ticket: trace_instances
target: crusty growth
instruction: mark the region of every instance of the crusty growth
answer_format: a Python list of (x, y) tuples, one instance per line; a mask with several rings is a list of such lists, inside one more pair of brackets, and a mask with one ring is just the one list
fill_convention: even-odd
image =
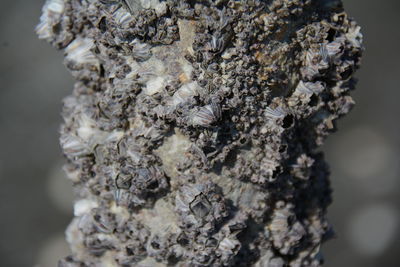
[(333, 233), (326, 219), (326, 210), (331, 200), (327, 166), (317, 148), (334, 128), (335, 120), (349, 111), (354, 103), (348, 92), (354, 87), (353, 73), (359, 65), (362, 37), (360, 29), (344, 12), (340, 0), (249, 0), (245, 1), (209, 0), (48, 0), (36, 32), (65, 53), (65, 63), (76, 80), (73, 94), (65, 99), (63, 115), (65, 121), (61, 129), (61, 144), (68, 162), (65, 168), (76, 189), (75, 217), (66, 231), (73, 255), (60, 261), (60, 266), (318, 266), (322, 263), (319, 245)]

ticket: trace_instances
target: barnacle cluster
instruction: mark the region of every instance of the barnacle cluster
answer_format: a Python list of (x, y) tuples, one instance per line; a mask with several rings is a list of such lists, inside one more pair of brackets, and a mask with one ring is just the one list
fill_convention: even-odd
[(47, 0), (37, 30), (38, 36), (65, 52), (65, 63), (76, 80), (73, 92), (64, 102), (61, 145), (68, 162), (65, 168), (76, 190), (75, 216), (66, 232), (73, 254), (60, 261), (60, 266), (316, 266), (323, 264), (319, 245), (333, 233), (326, 219), (326, 210), (331, 200), (327, 166), (318, 148), (326, 136), (335, 129), (335, 121), (350, 110), (354, 103), (348, 92), (354, 88), (355, 81), (352, 75), (358, 67), (362, 49), (362, 37), (359, 26), (345, 14), (340, 0), (181, 0)]

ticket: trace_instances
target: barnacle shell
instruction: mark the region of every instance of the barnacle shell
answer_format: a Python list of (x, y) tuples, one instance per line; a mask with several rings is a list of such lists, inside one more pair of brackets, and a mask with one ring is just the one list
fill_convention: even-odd
[(54, 33), (53, 31), (53, 27), (60, 21), (62, 13), (64, 12), (65, 5), (64, 4), (64, 0), (46, 0), (46, 2), (43, 7), (42, 10), (42, 14), (40, 18), (40, 22), (36, 27), (36, 32), (38, 35), (40, 39), (46, 39), (50, 40)]
[(199, 88), (196, 82), (193, 82), (185, 84), (177, 90), (174, 94), (172, 98), (172, 105), (176, 106), (189, 100), (189, 98), (191, 98), (198, 95)]
[(286, 113), (282, 107), (278, 107), (274, 109), (267, 107), (264, 112), (267, 117), (273, 119), (284, 118), (286, 115)]
[(117, 8), (113, 13), (113, 20), (121, 27), (128, 27), (130, 21), (131, 22), (133, 20), (133, 16), (130, 11), (129, 8)]
[(327, 166), (318, 148), (334, 127), (335, 120), (348, 112), (354, 104), (349, 92), (354, 86), (353, 74), (360, 64), (362, 37), (359, 26), (345, 14), (339, 1), (245, 0), (241, 1), (105, 0), (47, 0), (36, 33), (64, 52), (66, 65), (76, 80), (73, 94), (64, 100), (60, 143), (68, 162), (64, 169), (74, 185), (78, 200), (74, 206), (74, 217), (66, 233), (73, 254), (59, 262), (60, 266), (312, 266), (322, 265), (320, 250), (321, 243), (328, 238), (331, 228), (326, 218), (326, 210), (331, 200)]
[(72, 62), (77, 65), (83, 64), (87, 64), (91, 65), (98, 66), (99, 62), (95, 55), (93, 54), (92, 50), (94, 46), (94, 42), (92, 39), (84, 38), (80, 38), (76, 39), (67, 46), (65, 50), (66, 56), (66, 60)]
[(221, 109), (218, 103), (211, 103), (211, 104), (201, 107), (197, 110), (192, 113), (194, 114), (191, 114), (190, 119), (192, 125), (199, 125), (205, 127), (207, 127), (216, 122), (220, 119), (221, 115)]
[(135, 39), (130, 44), (131, 47), (132, 45), (132, 56), (136, 59), (140, 61), (144, 61), (150, 58), (151, 56), (151, 51), (150, 53), (151, 46), (148, 45), (148, 44), (140, 42), (139, 40)]
[(64, 152), (73, 157), (82, 156), (90, 153), (90, 148), (86, 145), (84, 141), (78, 137), (77, 136), (65, 134), (61, 136), (60, 141), (61, 146), (64, 151)]

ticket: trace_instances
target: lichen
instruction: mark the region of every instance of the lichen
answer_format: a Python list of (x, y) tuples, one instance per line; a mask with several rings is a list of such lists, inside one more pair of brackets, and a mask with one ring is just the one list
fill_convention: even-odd
[(61, 145), (68, 162), (65, 168), (76, 189), (75, 216), (67, 230), (67, 238), (72, 250), (72, 255), (60, 261), (60, 266), (316, 266), (323, 264), (319, 246), (332, 235), (332, 229), (326, 218), (327, 207), (331, 201), (327, 166), (318, 148), (335, 128), (335, 120), (349, 112), (354, 103), (349, 94), (356, 84), (352, 74), (359, 67), (362, 48), (362, 37), (359, 26), (345, 14), (340, 1), (294, 0), (244, 0), (150, 1), (128, 0), (47, 0), (37, 30), (38, 36), (65, 52), (65, 64), (76, 80), (73, 92), (64, 102)]

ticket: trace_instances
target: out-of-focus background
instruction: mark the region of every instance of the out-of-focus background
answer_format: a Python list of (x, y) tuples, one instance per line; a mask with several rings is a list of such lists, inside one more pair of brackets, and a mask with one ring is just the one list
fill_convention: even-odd
[[(61, 169), (63, 160), (58, 143), (58, 128), (60, 123), (61, 99), (71, 91), (73, 82), (71, 76), (62, 64), (62, 55), (44, 42), (38, 40), (34, 33), (34, 27), (38, 23), (43, 0), (2, 0), (0, 11), (0, 266), (36, 266), (45, 267), (56, 266), (57, 259), (68, 254), (68, 247), (64, 239), (64, 231), (72, 217), (72, 189)], [(399, 196), (400, 182), (400, 87), (400, 54), (398, 49), (400, 40), (399, 16), (400, 0), (344, 0), (347, 11), (363, 28), (366, 49), (361, 70), (355, 75), (360, 79), (357, 89), (353, 94), (357, 104), (354, 110), (338, 123), (339, 131), (328, 138), (324, 150), (332, 172), (331, 177), (334, 201), (329, 210), (329, 217), (336, 230), (337, 238), (322, 245), (327, 267), (341, 266), (364, 267), (382, 266), (395, 267), (400, 266), (400, 200)]]

